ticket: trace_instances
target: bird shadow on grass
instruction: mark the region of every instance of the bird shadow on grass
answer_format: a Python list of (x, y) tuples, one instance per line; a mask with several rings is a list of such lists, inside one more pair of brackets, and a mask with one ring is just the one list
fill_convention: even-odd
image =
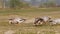
[(60, 26), (60, 24), (51, 25), (49, 24), (44, 24), (40, 25), (33, 25), (36, 27), (47, 27), (50, 26), (48, 27)]

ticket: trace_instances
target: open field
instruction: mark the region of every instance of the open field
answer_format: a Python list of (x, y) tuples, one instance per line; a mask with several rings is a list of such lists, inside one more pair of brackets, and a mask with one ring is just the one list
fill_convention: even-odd
[[(28, 23), (24, 23), (13, 25), (8, 23), (8, 18), (11, 17), (18, 17), (16, 16), (24, 18), (33, 19), (30, 21), (33, 21), (35, 17), (46, 16), (51, 16), (53, 18), (60, 18), (60, 8), (45, 8), (39, 9), (41, 8), (37, 9), (0, 9), (0, 34), (4, 34), (6, 32), (11, 30), (14, 31), (14, 34), (60, 34), (60, 25), (56, 25), (52, 26), (48, 25), (37, 26), (37, 27), (33, 25), (33, 22), (29, 22), (28, 20)], [(12, 32), (8, 33), (10, 34)]]

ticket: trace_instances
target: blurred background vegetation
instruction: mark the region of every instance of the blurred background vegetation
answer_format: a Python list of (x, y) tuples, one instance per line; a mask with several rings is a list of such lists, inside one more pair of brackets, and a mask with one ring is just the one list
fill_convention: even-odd
[(33, 8), (31, 7), (40, 8), (45, 8), (56, 7), (60, 7), (60, 0), (0, 0), (0, 8), (20, 8), (18, 9), (23, 8)]

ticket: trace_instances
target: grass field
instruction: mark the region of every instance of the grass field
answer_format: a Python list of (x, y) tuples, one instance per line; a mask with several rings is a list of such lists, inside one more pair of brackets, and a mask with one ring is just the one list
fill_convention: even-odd
[[(56, 25), (52, 26), (48, 25), (36, 26), (33, 25), (33, 23), (23, 23), (15, 25), (9, 24), (8, 21), (9, 16), (10, 17), (14, 17), (18, 16), (19, 17), (31, 19), (36, 17), (45, 16), (50, 16), (54, 18), (60, 18), (60, 8), (41, 8), (37, 9), (0, 9), (0, 34), (6, 34), (4, 33), (11, 30), (14, 31), (14, 34), (60, 34), (60, 25)], [(10, 34), (12, 32), (8, 33)]]

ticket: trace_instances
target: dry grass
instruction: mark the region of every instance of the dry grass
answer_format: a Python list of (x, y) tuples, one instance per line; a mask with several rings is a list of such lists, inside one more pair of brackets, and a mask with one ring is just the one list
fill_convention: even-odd
[[(19, 9), (16, 9), (16, 10), (11, 10), (9, 9), (9, 10), (0, 10), (0, 34), (5, 34), (5, 32), (9, 31), (9, 30), (12, 30), (14, 32), (14, 34), (60, 34), (60, 25), (54, 25), (54, 26), (51, 26), (47, 24), (47, 25), (35, 26), (33, 25), (33, 22), (30, 21), (33, 21), (33, 20), (35, 17), (40, 17), (40, 16), (52, 16), (53, 18), (60, 18), (60, 9), (59, 8), (57, 9), (57, 8), (50, 8), (50, 9), (30, 9), (30, 10), (28, 9), (28, 10), (24, 9), (22, 10), (22, 9), (19, 10)], [(14, 24), (10, 24), (8, 23), (8, 19), (9, 17), (17, 17), (18, 16), (18, 17), (27, 18), (28, 20), (28, 21), (20, 24), (16, 24), (15, 26)], [(29, 20), (29, 19), (31, 19)], [(32, 19), (32, 20), (31, 20)], [(11, 32), (10, 33), (11, 33)]]

